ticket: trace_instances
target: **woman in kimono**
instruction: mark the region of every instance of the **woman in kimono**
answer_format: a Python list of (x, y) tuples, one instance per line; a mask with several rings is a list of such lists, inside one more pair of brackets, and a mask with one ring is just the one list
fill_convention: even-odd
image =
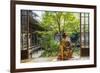
[(59, 49), (58, 60), (67, 60), (72, 58), (72, 50), (70, 41), (67, 34), (65, 33), (63, 33), (62, 38), (60, 42)]

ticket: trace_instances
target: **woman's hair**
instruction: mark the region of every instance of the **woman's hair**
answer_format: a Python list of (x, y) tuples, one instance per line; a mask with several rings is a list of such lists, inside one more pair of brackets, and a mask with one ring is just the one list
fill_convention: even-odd
[(67, 36), (66, 32), (65, 34), (64, 32), (62, 35), (63, 38), (66, 38)]

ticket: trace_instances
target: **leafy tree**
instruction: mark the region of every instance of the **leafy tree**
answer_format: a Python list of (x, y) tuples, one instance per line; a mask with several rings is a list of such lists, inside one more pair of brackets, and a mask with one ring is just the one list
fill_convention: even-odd
[(41, 21), (42, 27), (43, 27), (47, 29), (48, 30), (52, 30), (52, 31), (61, 33), (62, 32), (66, 32), (67, 31), (69, 35), (74, 32), (79, 32), (80, 30), (80, 21), (75, 15), (75, 13), (67, 12), (55, 12), (45, 11), (43, 15), (42, 16), (42, 23)]
[[(40, 23), (41, 23), (41, 27), (45, 28), (46, 30), (47, 31), (40, 32), (42, 36), (42, 40), (43, 38), (42, 43), (43, 41), (42, 45), (45, 50), (45, 51), (42, 56), (53, 56), (57, 55), (58, 45), (55, 41), (54, 38), (54, 34), (58, 32), (58, 33), (62, 34), (60, 33), (67, 32), (69, 36), (76, 37), (74, 34), (77, 33), (79, 34), (80, 30), (80, 21), (78, 17), (78, 13), (64, 12), (60, 12), (52, 11), (54, 12), (50, 11), (52, 12), (48, 11), (45, 11), (42, 15), (42, 19)], [(60, 38), (61, 40), (61, 35)]]

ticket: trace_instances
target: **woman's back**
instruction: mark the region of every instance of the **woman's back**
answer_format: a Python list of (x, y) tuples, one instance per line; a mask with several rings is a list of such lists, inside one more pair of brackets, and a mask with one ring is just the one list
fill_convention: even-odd
[(60, 43), (60, 48), (59, 46), (60, 52), (59, 51), (60, 55), (59, 53), (59, 59), (62, 60), (60, 59), (65, 60), (66, 60), (72, 57), (72, 55), (71, 44), (69, 40), (63, 38)]

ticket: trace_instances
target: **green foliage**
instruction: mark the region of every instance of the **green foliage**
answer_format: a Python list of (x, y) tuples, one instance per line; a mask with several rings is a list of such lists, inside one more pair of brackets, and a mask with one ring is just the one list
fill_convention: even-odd
[(52, 56), (56, 56), (58, 51), (58, 43), (54, 40), (54, 36), (52, 31), (45, 31), (47, 32), (43, 31), (44, 32), (38, 32), (39, 36), (40, 34), (42, 39), (41, 40), (41, 46), (44, 50), (43, 54), (41, 56), (45, 57)]
[(41, 27), (45, 28), (47, 30), (45, 31), (41, 31), (37, 33), (39, 34), (41, 38), (40, 42), (41, 40), (41, 46), (44, 50), (43, 54), (40, 56), (46, 57), (53, 56), (57, 56), (58, 50), (59, 45), (58, 44), (54, 39), (54, 34), (57, 32), (61, 33), (62, 32), (67, 32), (70, 37), (71, 35), (72, 37), (73, 33), (77, 33), (80, 32), (80, 21), (78, 17), (79, 13), (64, 12), (54, 12), (50, 11), (52, 12), (48, 11), (45, 11), (42, 15), (42, 19), (40, 23), (41, 23)]
[(78, 17), (80, 15), (78, 13), (64, 12), (51, 12), (45, 11), (42, 17), (42, 23), (41, 21), (42, 27), (43, 27), (47, 29), (47, 30), (56, 31), (54, 32), (59, 32), (63, 31), (68, 32), (69, 36), (70, 35), (74, 32), (79, 32), (80, 30), (80, 21)]
[(46, 49), (42, 55), (44, 57), (57, 56), (58, 50), (58, 44), (54, 42), (56, 41), (52, 40), (51, 41), (49, 44), (50, 44), (49, 48)]

